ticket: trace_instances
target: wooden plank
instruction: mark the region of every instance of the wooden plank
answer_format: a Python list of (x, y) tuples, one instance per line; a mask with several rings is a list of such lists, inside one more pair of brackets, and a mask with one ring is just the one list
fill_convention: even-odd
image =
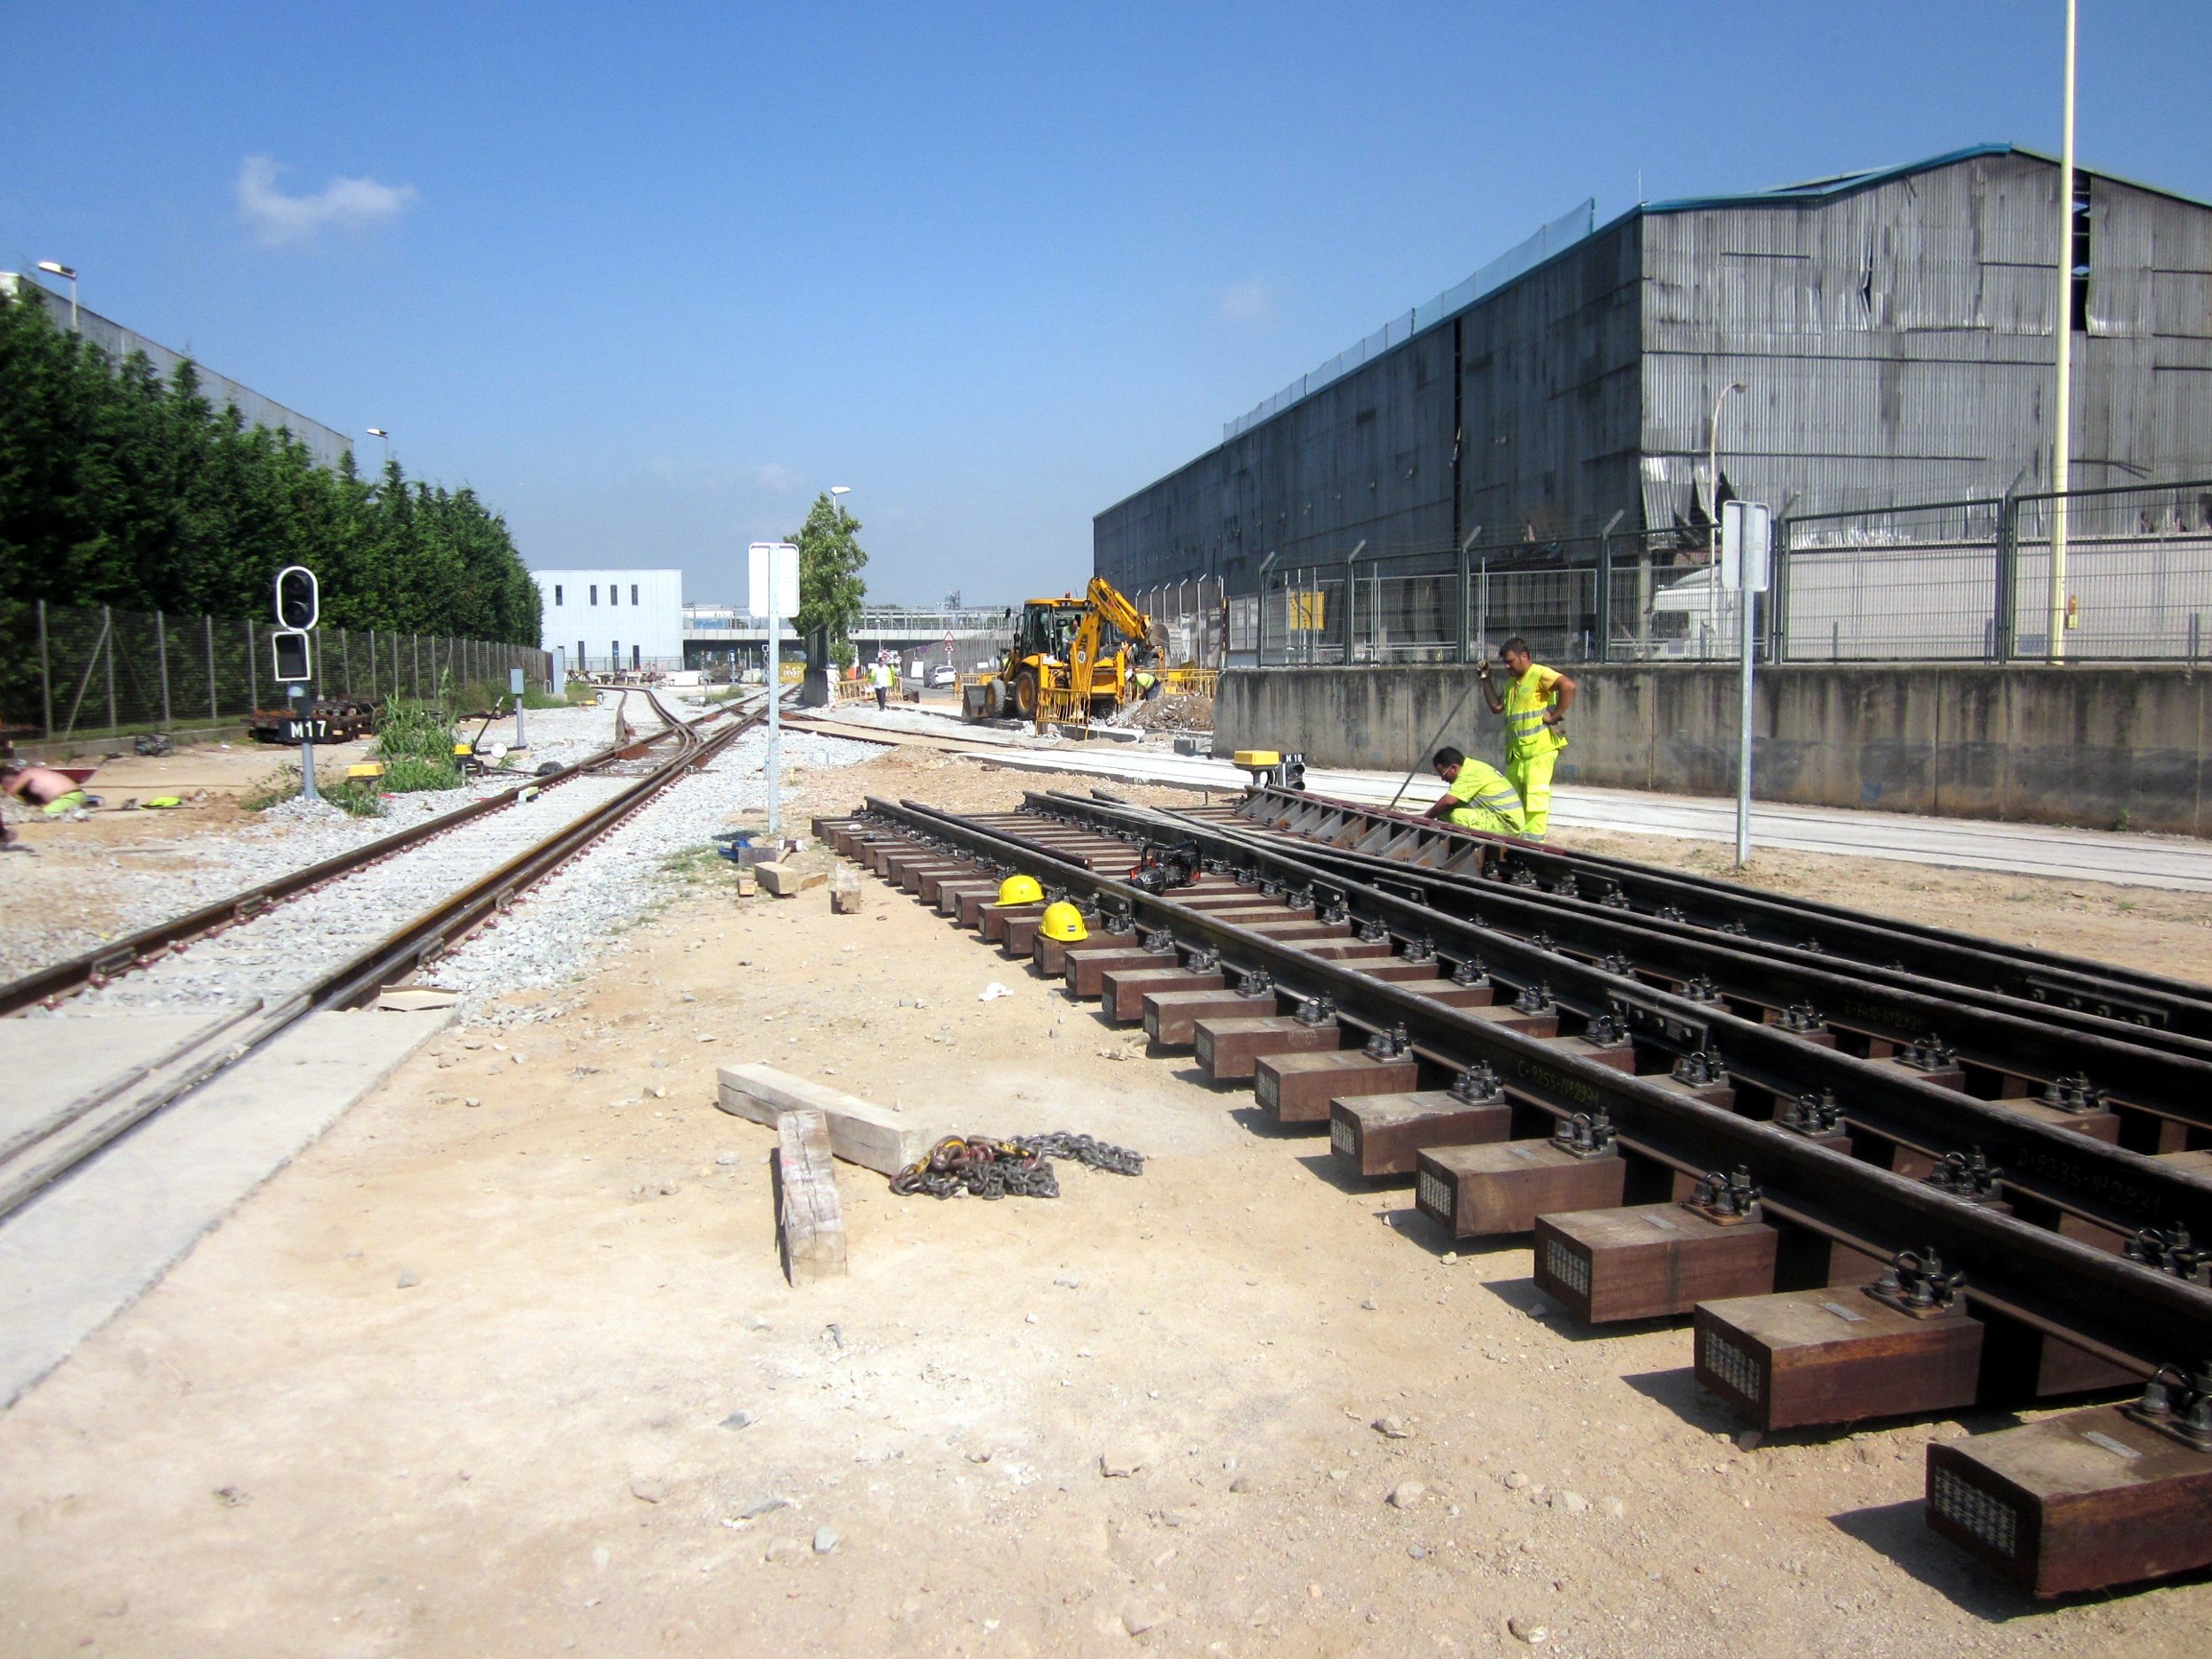
[(1327, 1124), (1334, 1099), (1409, 1092), (1418, 1085), (1418, 1064), (1410, 1057), (1379, 1062), (1360, 1050), (1263, 1055), (1256, 1062), (1254, 1087), (1258, 1103), (1278, 1125)]
[(821, 1110), (802, 1108), (783, 1111), (778, 1122), (779, 1144), (774, 1156), (775, 1210), (782, 1263), (789, 1284), (800, 1286), (847, 1273), (846, 1240), (833, 1171), (829, 1119)]
[(758, 1064), (720, 1067), (717, 1102), (722, 1110), (773, 1128), (791, 1110), (810, 1110), (821, 1112), (827, 1122), (830, 1148), (836, 1156), (888, 1176), (921, 1158), (933, 1142), (929, 1134), (887, 1110), (830, 1087)]
[(1434, 1147), (1455, 1147), (1502, 1141), (1510, 1134), (1512, 1108), (1501, 1097), (1472, 1102), (1443, 1090), (1333, 1099), (1330, 1106), (1332, 1154), (1363, 1179), (1413, 1174), (1418, 1152)]
[(1773, 1289), (1778, 1245), (1776, 1231), (1756, 1219), (1723, 1225), (1678, 1203), (1540, 1215), (1534, 1222), (1535, 1283), (1584, 1324), (1599, 1324), (1686, 1315), (1701, 1300), (1766, 1294)]
[(2212, 1454), (2197, 1451), (2110, 1407), (2099, 1407), (1961, 1440), (1933, 1443), (1928, 1448), (1926, 1513), (1931, 1529), (1995, 1567), (2032, 1595), (2047, 1597), (2127, 1584), (2212, 1565)]
[(1698, 1381), (1761, 1429), (1770, 1431), (1955, 1409), (1975, 1403), (1985, 1327), (1959, 1308), (1924, 1318), (1916, 1317), (1853, 1288), (1818, 1288), (1701, 1302), (1694, 1310), (1694, 1373)]
[(1541, 1140), (1522, 1140), (1425, 1148), (1416, 1154), (1417, 1207), (1457, 1240), (1531, 1231), (1539, 1215), (1619, 1205), (1624, 1189), (1626, 1165), (1617, 1152), (1580, 1158)]

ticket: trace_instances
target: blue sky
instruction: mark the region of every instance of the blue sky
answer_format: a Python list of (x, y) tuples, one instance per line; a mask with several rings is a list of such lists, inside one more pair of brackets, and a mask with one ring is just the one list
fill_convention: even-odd
[[(474, 487), (506, 515), (532, 564), (681, 565), (692, 598), (739, 592), (743, 544), (794, 528), (817, 489), (849, 484), (879, 597), (1015, 599), (1084, 579), (1094, 513), (1218, 442), (1221, 423), (1593, 194), (1601, 219), (1649, 198), (1761, 187), (2001, 139), (2056, 149), (2061, 9), (2058, 0), (1548, 4), (972, 6), (47, 6), (9, 9), (10, 141), (0, 170), (0, 267), (58, 258), (81, 269), (85, 303), (342, 430), (387, 426), (410, 472)], [(2200, 0), (2087, 0), (2082, 9), (2079, 153), (2086, 165), (2212, 199), (2211, 8)]]

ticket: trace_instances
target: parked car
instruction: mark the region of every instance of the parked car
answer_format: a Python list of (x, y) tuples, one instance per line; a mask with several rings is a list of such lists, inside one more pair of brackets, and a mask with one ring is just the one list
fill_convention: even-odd
[(949, 664), (941, 664), (930, 671), (928, 684), (933, 688), (950, 687), (956, 685), (957, 680), (957, 671)]

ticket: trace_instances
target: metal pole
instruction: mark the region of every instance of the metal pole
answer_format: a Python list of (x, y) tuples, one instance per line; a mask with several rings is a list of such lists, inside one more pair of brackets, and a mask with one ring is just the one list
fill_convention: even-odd
[(2065, 583), (2070, 459), (2070, 369), (2073, 267), (2076, 41), (2077, 0), (2067, 0), (2065, 20), (2062, 157), (2059, 181), (2059, 243), (2055, 323), (2056, 382), (2054, 411), (2053, 514), (2051, 529), (2047, 658), (2054, 663), (2064, 661)]
[(780, 833), (780, 613), (778, 583), (779, 551), (772, 547), (766, 553), (765, 592), (767, 606), (765, 653), (767, 706), (767, 832), (772, 838)]
[(248, 696), (247, 710), (250, 714), (257, 702), (257, 672), (254, 662), (256, 645), (253, 625), (248, 620), (242, 625), (245, 632), (245, 649)]
[(42, 734), (50, 739), (53, 730), (47, 603), (42, 599), (37, 602), (37, 617), (42, 697)]
[[(1750, 813), (1753, 755), (1754, 611), (1755, 597), (1747, 580), (1739, 592), (1741, 675), (1740, 698), (1740, 739), (1738, 795), (1736, 810), (1735, 864), (1740, 870), (1747, 864), (1750, 848)], [(1747, 554), (1741, 562), (1748, 565)]]
[(211, 725), (219, 721), (214, 638), (211, 617), (204, 617), (210, 701), (210, 718)]
[(105, 672), (108, 714), (108, 729), (111, 733), (118, 729), (117, 709), (114, 681), (114, 643), (111, 608), (103, 606), (105, 652)]
[(165, 733), (172, 724), (170, 686), (166, 653), (165, 615), (157, 610), (156, 616), (161, 698), (162, 725)]
[[(311, 736), (303, 738), (301, 745), (302, 781), (301, 798), (307, 803), (316, 803), (319, 799), (315, 779), (314, 749)], [(312, 703), (307, 695), (308, 687), (302, 682), (293, 682), (286, 689), (293, 718), (299, 722), (303, 730), (311, 733)]]

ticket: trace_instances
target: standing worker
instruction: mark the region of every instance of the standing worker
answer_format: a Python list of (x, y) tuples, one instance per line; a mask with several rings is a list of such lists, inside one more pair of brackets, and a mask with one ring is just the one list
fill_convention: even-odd
[(887, 699), (892, 681), (891, 671), (887, 664), (879, 657), (870, 669), (870, 680), (879, 711), (887, 708)]
[(1425, 817), (1444, 819), (1455, 826), (1494, 833), (1520, 834), (1526, 832), (1522, 802), (1508, 779), (1486, 763), (1470, 759), (1457, 748), (1445, 746), (1435, 753), (1432, 764), (1447, 786), (1446, 793), (1430, 806)]
[(1525, 640), (1517, 635), (1502, 644), (1499, 655), (1509, 676), (1502, 697), (1495, 687), (1487, 661), (1479, 670), (1481, 688), (1492, 712), (1504, 714), (1507, 726), (1506, 775), (1523, 803), (1526, 835), (1540, 841), (1548, 833), (1552, 778), (1558, 753), (1567, 746), (1563, 718), (1577, 695), (1577, 682), (1554, 669), (1533, 663)]

